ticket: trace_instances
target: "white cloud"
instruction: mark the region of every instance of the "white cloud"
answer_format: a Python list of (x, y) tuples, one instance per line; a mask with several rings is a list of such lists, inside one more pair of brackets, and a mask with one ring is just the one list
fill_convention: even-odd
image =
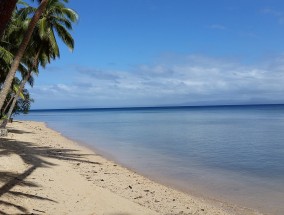
[(224, 30), (227, 28), (223, 25), (219, 24), (212, 24), (208, 26), (208, 28), (218, 30)]
[(95, 68), (77, 68), (77, 73), (73, 80), (72, 85), (61, 83), (43, 86), (35, 86), (33, 93), (35, 99), (40, 101), (35, 106), (39, 107), (43, 104), (53, 104), (58, 107), (86, 107), (119, 106), (152, 106), (159, 105), (196, 104), (218, 104), (251, 103), (255, 102), (260, 103), (266, 102), (279, 103), (284, 102), (284, 57), (280, 56), (273, 60), (268, 61), (259, 65), (252, 66), (242, 65), (237, 62), (194, 55), (180, 57), (176, 62), (165, 61), (155, 65), (141, 65), (128, 71), (110, 70), (99, 70)]

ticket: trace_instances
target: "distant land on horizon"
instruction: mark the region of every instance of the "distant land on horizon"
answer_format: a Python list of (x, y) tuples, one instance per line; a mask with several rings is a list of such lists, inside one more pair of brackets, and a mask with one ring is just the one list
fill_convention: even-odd
[(37, 111), (66, 111), (71, 110), (69, 111), (76, 110), (122, 110), (136, 110), (155, 109), (176, 109), (195, 108), (208, 108), (213, 107), (211, 108), (218, 107), (244, 107), (269, 106), (284, 106), (284, 104), (226, 104), (222, 105), (179, 105), (159, 106), (152, 106), (138, 107), (140, 106), (134, 107), (103, 107), (83, 108), (66, 108), (46, 109), (33, 109), (29, 110), (32, 112)]

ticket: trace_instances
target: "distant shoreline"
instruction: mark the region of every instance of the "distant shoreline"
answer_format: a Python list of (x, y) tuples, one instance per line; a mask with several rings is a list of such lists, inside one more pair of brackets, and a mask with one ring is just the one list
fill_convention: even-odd
[(111, 111), (118, 110), (116, 111), (125, 110), (149, 110), (154, 109), (152, 110), (159, 109), (180, 109), (209, 108), (213, 108), (232, 107), (260, 107), (279, 106), (284, 106), (284, 104), (279, 104), (275, 103), (277, 104), (242, 104), (214, 105), (194, 105), (166, 106), (155, 106), (135, 107), (105, 107), (85, 108), (65, 108), (37, 109), (33, 109), (29, 110), (32, 112), (45, 111), (78, 111), (87, 110), (85, 111), (92, 110), (102, 111), (111, 110)]

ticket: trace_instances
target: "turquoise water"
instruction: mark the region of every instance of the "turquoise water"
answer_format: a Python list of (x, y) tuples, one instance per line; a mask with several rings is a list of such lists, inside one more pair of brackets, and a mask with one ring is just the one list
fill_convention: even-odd
[(156, 180), (164, 182), (184, 191), (188, 191), (205, 196), (239, 204), (273, 214), (284, 214), (284, 105), (261, 105), (257, 106), (232, 106), (198, 107), (152, 108), (97, 109), (63, 110), (50, 110), (32, 111), (29, 115), (15, 117), (19, 119), (41, 121), (47, 122), (49, 126), (69, 137), (89, 145), (122, 164)]

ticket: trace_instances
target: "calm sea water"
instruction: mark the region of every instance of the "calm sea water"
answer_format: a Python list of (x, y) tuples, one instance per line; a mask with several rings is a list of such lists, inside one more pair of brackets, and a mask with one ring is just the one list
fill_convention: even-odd
[(41, 121), (47, 122), (48, 126), (57, 130), (69, 137), (94, 147), (122, 164), (156, 180), (169, 184), (179, 189), (214, 198), (227, 201), (273, 214), (284, 214), (284, 105), (262, 105), (257, 106), (230, 106), (208, 107), (156, 108), (95, 109), (81, 110), (52, 110), (32, 111), (29, 115), (15, 117), (19, 119)]

